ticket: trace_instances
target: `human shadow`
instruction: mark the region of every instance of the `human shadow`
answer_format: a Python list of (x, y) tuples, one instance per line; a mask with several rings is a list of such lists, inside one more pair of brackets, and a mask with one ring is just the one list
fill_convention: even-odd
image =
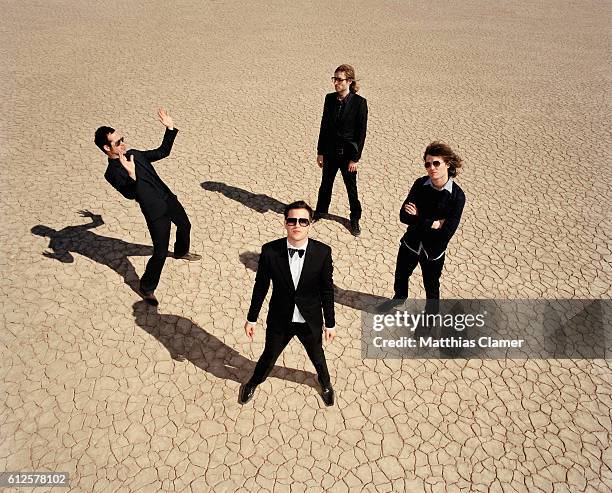
[[(176, 315), (158, 313), (157, 309), (149, 305), (144, 301), (139, 301), (133, 304), (133, 314), (137, 325), (164, 345), (174, 360), (181, 361), (187, 360), (197, 367), (221, 379), (231, 380), (243, 384), (253, 373), (256, 363), (230, 347), (198, 325), (190, 319)], [(296, 383), (305, 384), (318, 390), (314, 373), (275, 365), (269, 376)]]
[[(274, 212), (278, 214), (283, 214), (286, 204), (276, 199), (265, 194), (256, 194), (243, 189), (220, 182), (209, 181), (201, 182), (201, 187), (205, 190), (221, 193), (228, 198), (238, 202), (247, 207), (259, 213), (264, 213), (270, 211)], [(327, 213), (323, 215), (323, 219), (328, 219), (338, 223), (351, 232), (350, 220), (336, 215)]]
[(81, 217), (90, 218), (91, 222), (87, 224), (71, 226), (58, 230), (42, 225), (36, 225), (30, 229), (33, 234), (50, 239), (48, 247), (49, 251), (42, 252), (43, 256), (65, 263), (74, 263), (74, 253), (87, 257), (96, 262), (109, 267), (122, 277), (124, 282), (135, 292), (139, 294), (139, 278), (133, 266), (127, 257), (134, 256), (151, 256), (153, 251), (151, 246), (129, 243), (119, 239), (102, 236), (88, 230), (104, 225), (103, 216), (84, 210), (78, 212)]
[[(351, 290), (347, 290), (334, 285), (334, 296), (335, 302), (354, 309), (371, 313), (381, 313), (378, 308), (381, 303), (388, 301), (388, 298), (380, 296)], [(258, 267), (259, 253), (250, 251), (240, 253), (239, 258), (242, 264), (248, 269), (256, 272)]]

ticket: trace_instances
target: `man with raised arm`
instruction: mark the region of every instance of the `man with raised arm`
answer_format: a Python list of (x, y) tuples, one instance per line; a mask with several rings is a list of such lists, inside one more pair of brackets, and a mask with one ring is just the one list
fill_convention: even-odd
[(171, 222), (176, 225), (176, 241), (174, 245), (174, 257), (186, 260), (199, 260), (201, 256), (189, 252), (191, 224), (183, 207), (176, 196), (158, 175), (152, 163), (162, 159), (169, 155), (178, 130), (174, 128), (173, 120), (164, 109), (160, 108), (157, 114), (159, 120), (166, 128), (161, 146), (157, 149), (142, 151), (132, 149), (127, 151), (124, 137), (112, 127), (104, 126), (98, 128), (95, 133), (95, 143), (108, 157), (108, 165), (104, 178), (127, 199), (137, 201), (145, 218), (153, 243), (153, 255), (149, 260), (140, 282), (140, 290), (143, 297), (150, 305), (157, 306), (158, 302), (154, 292), (158, 284), (168, 251)]

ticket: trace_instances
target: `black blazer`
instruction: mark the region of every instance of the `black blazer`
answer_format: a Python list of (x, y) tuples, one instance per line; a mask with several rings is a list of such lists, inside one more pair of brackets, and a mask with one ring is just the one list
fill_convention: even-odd
[(161, 146), (153, 150), (140, 151), (134, 149), (127, 151), (126, 156), (134, 156), (136, 171), (136, 181), (131, 178), (118, 159), (108, 159), (109, 163), (105, 173), (105, 179), (127, 199), (135, 200), (139, 203), (141, 210), (147, 221), (156, 219), (164, 215), (167, 211), (167, 198), (175, 196), (158, 175), (151, 163), (167, 157), (170, 153), (178, 130), (176, 128), (172, 130), (166, 129)]
[(326, 327), (335, 327), (332, 251), (328, 245), (313, 239), (308, 240), (303, 267), (297, 289), (294, 286), (289, 265), (286, 237), (263, 245), (260, 257), (247, 320), (256, 322), (271, 281), (273, 285), (267, 320), (268, 329), (283, 331), (291, 322), (295, 304), (313, 332), (322, 330), (324, 317)]
[(366, 99), (355, 93), (349, 93), (347, 102), (339, 121), (336, 121), (337, 92), (326, 94), (317, 147), (317, 153), (323, 155), (333, 155), (336, 151), (336, 145), (340, 145), (348, 159), (358, 162), (361, 156), (366, 136), (368, 111)]
[[(409, 193), (400, 210), (400, 221), (409, 226), (401, 240), (411, 248), (418, 251), (421, 241), (429, 258), (436, 258), (444, 252), (450, 240), (458, 228), (465, 202), (465, 194), (456, 182), (452, 182), (452, 194), (446, 190), (438, 191), (429, 185), (425, 185), (430, 176), (424, 176), (416, 180), (411, 188)], [(409, 215), (403, 208), (409, 201), (416, 204), (418, 215)], [(431, 229), (433, 221), (445, 219), (443, 226), (438, 229)]]

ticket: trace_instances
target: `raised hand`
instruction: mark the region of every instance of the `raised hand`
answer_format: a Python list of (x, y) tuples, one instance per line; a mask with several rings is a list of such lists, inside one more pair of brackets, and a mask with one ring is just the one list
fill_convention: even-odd
[(174, 127), (173, 123), (173, 119), (169, 116), (164, 108), (159, 108), (157, 113), (159, 121), (164, 125), (171, 131)]
[(129, 161), (126, 159), (126, 155), (119, 155), (119, 160), (121, 164), (126, 170), (131, 178), (135, 180), (136, 178), (135, 166), (134, 157), (135, 156), (131, 155)]

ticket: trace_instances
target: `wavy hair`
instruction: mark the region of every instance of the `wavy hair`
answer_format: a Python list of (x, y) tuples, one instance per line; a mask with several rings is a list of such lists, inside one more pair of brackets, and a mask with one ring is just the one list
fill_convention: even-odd
[(450, 177), (454, 177), (458, 175), (459, 171), (463, 164), (461, 157), (452, 150), (451, 147), (444, 143), (439, 141), (434, 141), (428, 145), (423, 155), (423, 160), (425, 161), (427, 155), (434, 156), (438, 156), (443, 158), (445, 163), (449, 165), (448, 173)]

